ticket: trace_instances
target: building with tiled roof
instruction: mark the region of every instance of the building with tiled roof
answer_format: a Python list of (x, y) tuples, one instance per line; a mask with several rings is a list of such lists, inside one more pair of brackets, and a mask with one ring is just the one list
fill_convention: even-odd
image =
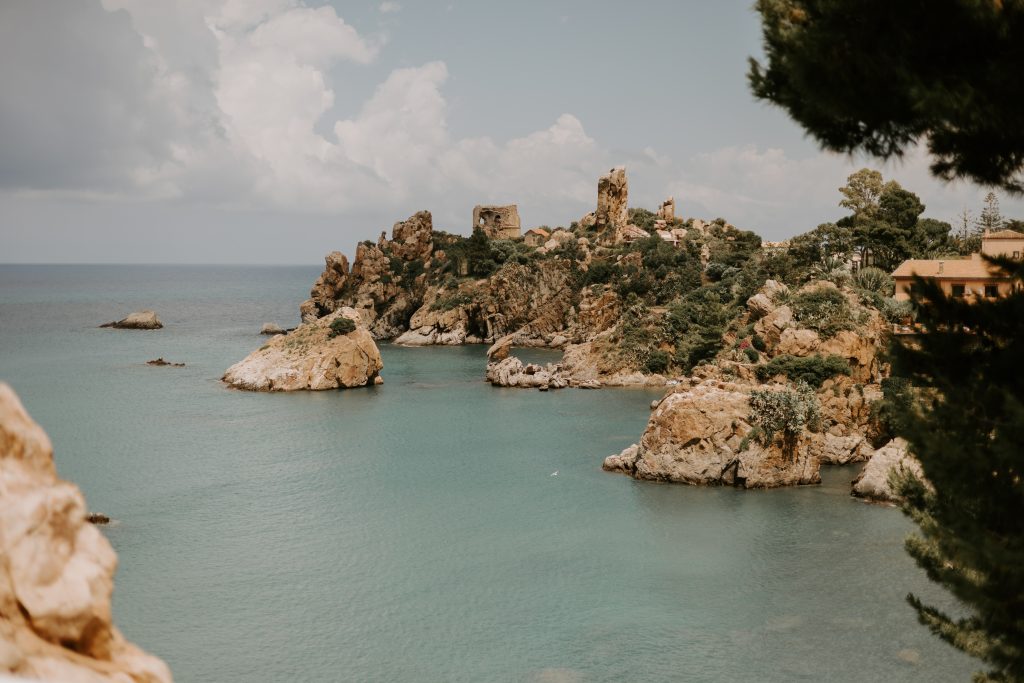
[(1024, 234), (1009, 229), (996, 232), (985, 232), (982, 238), (981, 252), (972, 254), (967, 258), (935, 259), (914, 259), (905, 261), (892, 273), (896, 283), (895, 299), (908, 300), (914, 276), (933, 278), (938, 282), (946, 295), (971, 299), (1000, 297), (1010, 293), (1014, 285), (1010, 278), (992, 269), (988, 262), (983, 259), (981, 255), (1002, 256), (1020, 259), (1024, 250)]

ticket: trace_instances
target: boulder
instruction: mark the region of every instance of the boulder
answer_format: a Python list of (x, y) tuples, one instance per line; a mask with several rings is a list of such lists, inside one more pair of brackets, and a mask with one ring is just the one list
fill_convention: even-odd
[(758, 292), (747, 300), (746, 305), (748, 310), (754, 318), (760, 318), (769, 314), (777, 308), (776, 297), (788, 291), (787, 286), (774, 280), (767, 280)]
[(907, 453), (907, 443), (901, 439), (894, 439), (876, 451), (869, 460), (852, 484), (852, 495), (876, 501), (896, 501), (897, 497), (891, 486), (890, 479), (892, 474), (908, 471), (917, 477), (923, 479), (923, 472), (919, 462)]
[(119, 321), (106, 323), (100, 326), (105, 328), (150, 330), (161, 329), (163, 326), (156, 313), (152, 310), (147, 309), (142, 311), (134, 312)]
[(541, 366), (534, 364), (523, 364), (519, 358), (510, 356), (501, 361), (488, 363), (486, 377), (487, 381), (495, 386), (510, 387), (548, 389), (556, 389), (568, 386), (568, 382), (561, 376), (559, 367), (552, 364)]
[(76, 486), (57, 477), (51, 443), (41, 428), (29, 417), (11, 388), (0, 382), (0, 581), (0, 674), (9, 673), (19, 677), (73, 683), (170, 683), (171, 676), (166, 664), (126, 641), (112, 621), (111, 600), (117, 556), (107, 540), (95, 526), (87, 521), (84, 497)]
[(766, 447), (751, 438), (749, 391), (747, 386), (707, 379), (696, 384), (682, 384), (664, 398), (654, 410), (640, 443), (604, 460), (605, 470), (623, 472), (639, 479), (666, 481), (696, 485), (728, 485), (746, 488), (761, 488), (820, 483), (819, 461), (814, 449), (809, 447), (812, 437), (805, 432), (792, 443), (784, 443), (780, 436)]
[[(353, 309), (345, 307), (326, 317), (301, 325), (290, 333), (273, 337), (261, 348), (228, 369), (222, 379), (228, 384), (241, 389), (256, 391), (276, 391), (321, 390), (367, 386), (377, 384), (383, 364), (379, 351), (371, 335), (362, 325), (359, 313)], [(356, 324), (356, 330), (339, 335), (331, 329), (331, 323), (344, 316)]]
[(821, 436), (818, 440), (818, 456), (821, 463), (831, 465), (843, 465), (851, 463), (867, 461), (876, 453), (863, 435), (838, 436), (829, 433)]

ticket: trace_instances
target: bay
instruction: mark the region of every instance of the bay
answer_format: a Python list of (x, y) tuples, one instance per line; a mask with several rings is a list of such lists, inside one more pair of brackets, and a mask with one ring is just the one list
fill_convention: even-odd
[[(493, 388), (483, 382), (484, 347), (408, 349), (382, 345), (384, 386), (326, 393), (254, 394), (227, 389), (219, 380), (222, 371), (265, 341), (256, 333), (265, 320), (290, 326), (320, 267), (114, 266), (0, 266), (0, 379), (11, 384), (54, 442), (59, 474), (82, 487), (91, 508), (117, 520), (104, 530), (121, 557), (114, 602), (116, 623), (132, 641), (167, 660), (177, 681), (954, 681), (967, 679), (975, 664), (927, 634), (903, 599), (909, 590), (948, 605), (901, 549), (910, 526), (897, 510), (850, 499), (849, 486), (857, 467), (828, 469), (821, 487), (749, 492), (638, 482), (600, 470), (601, 459), (638, 439), (657, 391), (629, 390), (541, 392)], [(141, 308), (155, 308), (167, 327), (156, 332), (118, 331), (95, 327)], [(161, 356), (186, 368), (150, 367), (144, 361)]]

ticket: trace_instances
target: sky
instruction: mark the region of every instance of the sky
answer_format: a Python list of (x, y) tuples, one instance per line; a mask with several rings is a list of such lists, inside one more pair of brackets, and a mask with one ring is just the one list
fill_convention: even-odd
[[(524, 227), (567, 225), (595, 207), (597, 178), (614, 165), (627, 167), (631, 206), (651, 208), (673, 195), (679, 217), (723, 218), (772, 240), (781, 240), (842, 216), (837, 188), (857, 169), (868, 165), (919, 194), (930, 217), (953, 222), (964, 207), (978, 214), (987, 188), (932, 180), (922, 149), (890, 164), (821, 152), (781, 110), (753, 98), (746, 83), (748, 58), (761, 56), (760, 26), (749, 0), (616, 0), (390, 0), (378, 1), (266, 0), (4, 0), (0, 5), (0, 263), (317, 263), (331, 249), (347, 252), (420, 209), (432, 211), (435, 228), (468, 235), (474, 204), (517, 203)], [(1003, 214), (1024, 218), (1024, 201), (1001, 196)]]

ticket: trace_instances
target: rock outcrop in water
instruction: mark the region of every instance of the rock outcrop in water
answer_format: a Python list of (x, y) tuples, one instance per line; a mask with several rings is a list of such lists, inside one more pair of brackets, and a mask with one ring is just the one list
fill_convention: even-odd
[(171, 675), (165, 663), (129, 643), (112, 623), (111, 600), (117, 557), (107, 540), (95, 526), (87, 522), (85, 500), (77, 487), (57, 477), (50, 440), (28, 415), (12, 390), (5, 384), (0, 384), (0, 673), (62, 683), (170, 683)]
[(898, 497), (893, 490), (891, 483), (891, 475), (906, 471), (923, 480), (923, 472), (919, 462), (908, 453), (906, 441), (899, 439), (895, 439), (879, 449), (874, 453), (852, 485), (852, 494), (857, 497), (878, 501), (896, 501)]
[(164, 326), (154, 311), (148, 309), (132, 313), (118, 321), (106, 323), (100, 326), (106, 328), (151, 330), (160, 329)]
[(806, 447), (811, 435), (802, 433), (796, 442), (786, 444), (780, 436), (764, 447), (753, 436), (753, 427), (748, 421), (751, 410), (749, 386), (706, 379), (693, 383), (685, 382), (672, 390), (655, 409), (639, 443), (605, 459), (604, 469), (626, 473), (638, 479), (658, 480), (696, 485), (723, 485), (760, 488), (820, 483), (819, 460), (814, 450)]
[[(379, 373), (383, 367), (381, 356), (373, 338), (361, 323), (360, 315), (352, 308), (342, 308), (329, 316), (301, 325), (290, 333), (273, 337), (264, 346), (228, 369), (222, 380), (236, 388), (254, 391), (277, 391), (322, 390), (358, 387), (382, 383)], [(350, 325), (341, 326), (342, 319), (351, 321), (352, 331), (341, 331)]]

